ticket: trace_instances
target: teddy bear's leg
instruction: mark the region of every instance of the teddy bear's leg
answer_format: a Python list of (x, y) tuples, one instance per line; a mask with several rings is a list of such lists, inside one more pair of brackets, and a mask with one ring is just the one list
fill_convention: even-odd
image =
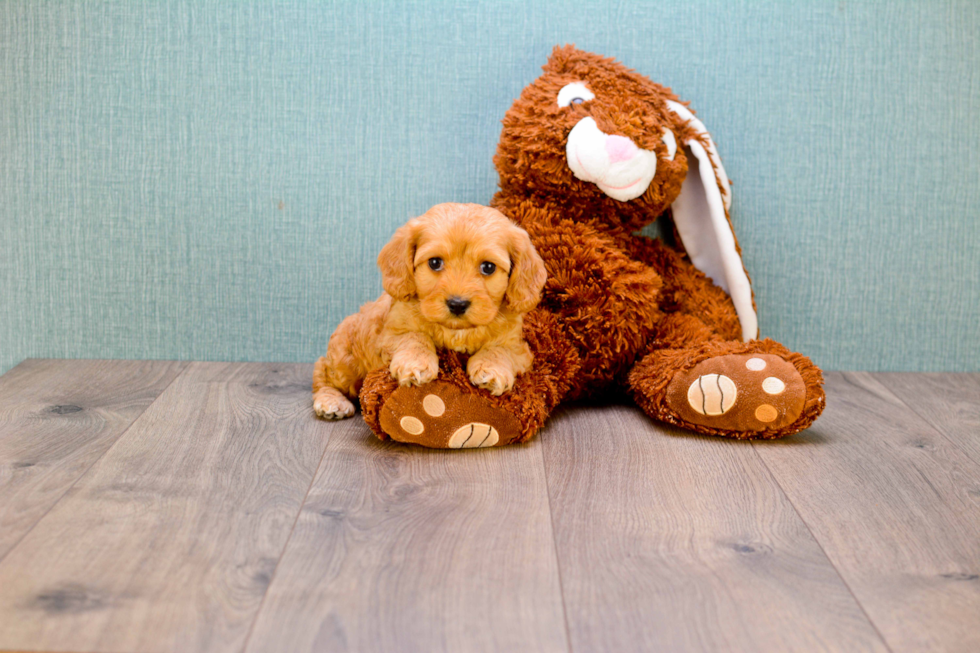
[(685, 255), (659, 241), (637, 240), (635, 255), (656, 269), (666, 282), (660, 298), (666, 313), (659, 325), (655, 340), (660, 348), (650, 352), (635, 365), (629, 374), (628, 383), (637, 403), (652, 417), (698, 432), (737, 438), (777, 438), (803, 430), (820, 414), (824, 405), (821, 371), (808, 359), (770, 340), (740, 341), (741, 328), (733, 303), (724, 291), (694, 267)]
[(527, 315), (525, 321), (525, 337), (534, 356), (531, 369), (518, 377), (512, 390), (498, 397), (473, 386), (467, 375), (465, 360), (455, 352), (440, 352), (440, 376), (433, 382), (417, 386), (400, 386), (385, 369), (378, 369), (368, 375), (361, 390), (360, 401), (365, 421), (381, 439), (390, 438), (434, 448), (471, 448), (495, 446), (526, 441), (539, 430), (552, 410), (565, 395), (580, 366), (578, 355), (553, 316), (545, 311), (536, 311)]
[[(634, 366), (627, 380), (637, 403), (652, 417), (700, 433), (744, 439), (765, 439), (782, 437), (806, 429), (824, 409), (821, 371), (809, 359), (769, 339), (744, 342), (713, 339), (700, 342), (688, 342), (680, 347), (653, 351)], [(691, 321), (691, 316), (676, 315), (667, 319), (678, 321)]]

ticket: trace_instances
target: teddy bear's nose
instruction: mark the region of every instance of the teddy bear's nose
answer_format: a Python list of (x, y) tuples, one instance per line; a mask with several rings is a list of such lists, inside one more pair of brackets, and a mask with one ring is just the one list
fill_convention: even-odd
[(610, 164), (631, 159), (639, 148), (628, 138), (620, 136), (612, 135), (606, 137), (605, 149), (609, 157)]
[(469, 300), (458, 297), (452, 297), (446, 300), (447, 306), (452, 314), (456, 316), (460, 316), (464, 314), (472, 303)]

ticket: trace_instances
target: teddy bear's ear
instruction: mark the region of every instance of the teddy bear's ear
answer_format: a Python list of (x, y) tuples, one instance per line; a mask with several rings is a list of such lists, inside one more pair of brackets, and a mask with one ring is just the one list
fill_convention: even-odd
[(743, 341), (750, 341), (758, 336), (758, 324), (750, 281), (743, 265), (739, 246), (735, 237), (729, 215), (731, 193), (729, 181), (710, 135), (701, 121), (686, 107), (678, 102), (668, 101), (668, 107), (691, 135), (682, 145), (688, 161), (688, 171), (679, 196), (671, 206), (674, 222), (683, 245), (694, 265), (731, 296), (740, 322)]

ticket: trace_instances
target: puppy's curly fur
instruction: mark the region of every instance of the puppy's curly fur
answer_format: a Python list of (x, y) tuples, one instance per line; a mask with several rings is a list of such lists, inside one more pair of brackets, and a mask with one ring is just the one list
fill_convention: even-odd
[(401, 385), (422, 385), (436, 378), (439, 372), (438, 347), (471, 355), (466, 370), (472, 383), (498, 396), (512, 388), (516, 377), (531, 367), (532, 355), (522, 336), (523, 315), (537, 305), (547, 273), (526, 232), (495, 209), (473, 204), (439, 204), (399, 229), (378, 257), (385, 293), (377, 300), (364, 305), (359, 312), (346, 318), (331, 336), (326, 356), (317, 360), (313, 380), (314, 410), (321, 418), (338, 419), (353, 415), (355, 399), (367, 373), (385, 366)]

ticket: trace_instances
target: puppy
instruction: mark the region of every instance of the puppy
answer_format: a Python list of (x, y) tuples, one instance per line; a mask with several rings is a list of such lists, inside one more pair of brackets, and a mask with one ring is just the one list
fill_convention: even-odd
[(398, 229), (378, 257), (385, 292), (378, 300), (364, 305), (357, 314), (347, 317), (330, 337), (326, 356), (317, 360), (313, 380), (315, 414), (331, 420), (351, 416), (363, 380), (369, 371), (386, 366), (401, 385), (425, 384), (435, 379), (439, 371), (438, 348), (447, 348), (470, 355), (466, 370), (473, 384), (498, 396), (513, 387), (515, 377), (529, 368), (533, 357), (522, 337), (522, 315), (537, 306), (547, 273), (526, 232), (494, 209), (476, 204), (440, 204)]

